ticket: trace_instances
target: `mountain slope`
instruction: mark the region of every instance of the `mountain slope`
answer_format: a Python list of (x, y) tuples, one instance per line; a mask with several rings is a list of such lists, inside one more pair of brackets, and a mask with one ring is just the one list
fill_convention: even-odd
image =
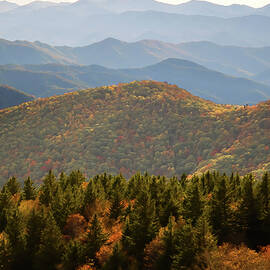
[(268, 85), (270, 85), (270, 69), (269, 69), (265, 70), (266, 71), (260, 73), (255, 76), (254, 75), (254, 79), (262, 82)]
[(7, 107), (16, 106), (20, 104), (26, 102), (31, 101), (35, 98), (34, 97), (26, 94), (14, 88), (8, 86), (2, 85), (0, 85), (0, 109), (7, 108)]
[(0, 66), (0, 82), (3, 84), (7, 84), (11, 86), (22, 90), (31, 95), (38, 97), (42, 97), (51, 96), (57, 94), (61, 94), (82, 88), (80, 84), (69, 80), (52, 72), (35, 72), (27, 70), (22, 67), (18, 66)]
[(132, 69), (109, 69), (98, 65), (86, 66), (44, 65), (8, 66), (0, 66), (0, 82), (16, 87), (30, 94), (40, 97), (50, 96), (89, 87), (95, 87), (105, 85), (129, 82), (136, 80), (156, 80), (167, 81), (183, 87), (192, 93), (199, 96), (219, 103), (236, 104), (253, 104), (270, 98), (270, 87), (247, 79), (233, 77), (211, 70), (192, 62), (178, 59), (168, 59), (156, 64), (142, 68)]
[(63, 170), (68, 171), (79, 169), (91, 176), (104, 171), (129, 175), (137, 171), (147, 171), (151, 173), (162, 174), (170, 176), (210, 169), (217, 169), (228, 172), (232, 170), (242, 173), (253, 171), (259, 173), (261, 169), (270, 170), (270, 160), (269, 150), (270, 140), (269, 136), (270, 120), (270, 103), (266, 102), (253, 107), (218, 105), (194, 96), (176, 86), (163, 83), (145, 81), (87, 90), (50, 98), (38, 100), (0, 111), (1, 128), (0, 133), (0, 142), (1, 146), (0, 159), (1, 180), (5, 180), (9, 176), (14, 174), (21, 178), (30, 174), (36, 180), (48, 170), (53, 169), (58, 173)]
[(35, 64), (58, 63), (72, 63), (72, 61), (66, 57), (56, 48), (49, 45), (38, 42), (33, 42), (35, 43), (24, 41), (13, 41), (15, 42), (0, 39), (0, 64)]

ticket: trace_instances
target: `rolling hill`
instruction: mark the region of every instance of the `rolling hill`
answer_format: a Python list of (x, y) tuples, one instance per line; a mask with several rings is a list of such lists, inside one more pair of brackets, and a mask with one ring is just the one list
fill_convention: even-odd
[(34, 97), (26, 94), (14, 88), (4, 85), (0, 85), (0, 109), (7, 108), (7, 107), (16, 106), (20, 104), (26, 102), (31, 101), (35, 98)]
[(169, 176), (215, 169), (226, 172), (237, 171), (242, 174), (251, 171), (260, 174), (261, 170), (270, 170), (270, 164), (269, 153), (270, 105), (269, 101), (253, 106), (239, 106), (219, 105), (194, 96), (184, 90), (172, 85), (150, 81), (142, 81), (75, 92), (56, 97), (41, 99), (15, 107), (5, 109), (0, 112), (1, 129), (0, 134), (0, 142), (1, 146), (0, 159), (1, 181), (14, 174), (21, 179), (31, 175), (36, 181), (46, 172), (52, 168), (57, 174), (63, 170), (67, 172), (76, 169), (80, 169), (89, 176), (106, 171), (112, 173), (121, 173), (127, 176), (137, 171), (146, 171), (150, 173), (161, 174)]
[(209, 42), (195, 42), (175, 44), (151, 40), (146, 40), (130, 43), (111, 38), (104, 39), (106, 40), (82, 47), (56, 47), (38, 42), (17, 41), (13, 42), (5, 40), (0, 40), (0, 64), (17, 64), (21, 65), (26, 64), (49, 64), (47, 63), (90, 65), (94, 64), (112, 68), (136, 68), (157, 63), (168, 58), (178, 58), (193, 61), (206, 67), (212, 69), (228, 74), (241, 77), (252, 78), (257, 74), (262, 72), (270, 68), (270, 47), (254, 48), (250, 48), (231, 46), (222, 46)]
[(58, 65), (54, 64), (42, 65), (8, 66), (0, 66), (0, 82), (13, 86), (38, 97), (44, 97), (61, 94), (80, 89), (120, 83), (130, 82), (134, 80), (158, 80), (176, 84), (183, 87), (194, 94), (218, 103), (229, 104), (253, 104), (270, 98), (270, 87), (247, 79), (232, 77), (206, 68), (190, 61), (177, 59), (167, 59), (157, 64), (135, 69), (110, 69), (100, 66), (95, 65), (87, 66), (65, 65)]

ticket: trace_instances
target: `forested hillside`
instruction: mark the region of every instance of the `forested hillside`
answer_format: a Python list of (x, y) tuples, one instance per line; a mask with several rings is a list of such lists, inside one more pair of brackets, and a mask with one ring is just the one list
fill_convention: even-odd
[(34, 99), (34, 97), (17, 90), (17, 89), (4, 85), (0, 85), (0, 109), (2, 109), (4, 108), (18, 105), (24, 102), (30, 101)]
[(165, 270), (266, 270), (270, 269), (270, 208), (269, 204), (270, 184), (269, 174), (265, 173), (261, 179), (254, 179), (251, 174), (240, 178), (237, 174), (226, 175), (216, 172), (188, 178), (184, 175), (178, 178), (174, 177), (170, 179), (160, 176), (142, 175), (138, 173), (127, 180), (120, 175), (116, 176), (105, 174), (97, 175), (89, 180), (79, 171), (74, 171), (67, 175), (63, 173), (57, 178), (51, 171), (46, 175), (40, 187), (35, 186), (30, 178), (25, 179), (22, 188), (14, 177), (9, 179), (0, 192), (0, 268), (6, 270), (87, 270)]
[(217, 169), (223, 172), (238, 172), (242, 174), (249, 172), (261, 175), (263, 170), (269, 170), (270, 166), (269, 146), (270, 142), (270, 101), (262, 103), (255, 106), (245, 106), (219, 105), (194, 96), (174, 85), (150, 81), (144, 81), (105, 87), (96, 88), (38, 100), (0, 111), (1, 128), (0, 133), (0, 143), (1, 147), (0, 158), (1, 182), (14, 174), (21, 180), (29, 175), (36, 181), (40, 179), (44, 173), (52, 168), (56, 173), (78, 169), (90, 176), (99, 173), (107, 172), (116, 174), (120, 172), (125, 176), (129, 176), (139, 171), (170, 176), (206, 171), (210, 169)]

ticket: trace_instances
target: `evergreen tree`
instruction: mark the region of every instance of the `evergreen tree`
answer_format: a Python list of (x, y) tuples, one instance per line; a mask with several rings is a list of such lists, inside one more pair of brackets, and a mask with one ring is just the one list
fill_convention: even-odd
[(2, 190), (0, 193), (0, 232), (1, 232), (5, 229), (7, 222), (7, 215), (9, 211), (9, 209), (13, 207), (14, 205), (14, 203), (12, 201), (12, 196), (8, 189), (5, 187), (4, 186)]
[(202, 201), (201, 201), (198, 187), (197, 183), (191, 182), (188, 187), (187, 189), (185, 198), (183, 204), (183, 210), (182, 210), (184, 218), (188, 220), (189, 219), (190, 220), (192, 225), (195, 225), (202, 213)]
[(37, 210), (33, 209), (30, 214), (28, 221), (26, 225), (26, 246), (28, 255), (31, 259), (33, 265), (34, 258), (36, 253), (39, 248), (41, 241), (41, 236), (47, 222), (47, 217), (46, 210), (42, 207), (41, 207)]
[(123, 234), (123, 243), (124, 249), (128, 250), (128, 253), (133, 255), (141, 263), (143, 260), (143, 252), (146, 244), (152, 241), (159, 229), (159, 226), (155, 211), (155, 207), (152, 201), (151, 201), (149, 192), (145, 191), (141, 191), (141, 193), (138, 197), (136, 203), (127, 220), (125, 226)]
[(53, 199), (54, 194), (57, 188), (57, 185), (56, 178), (51, 170), (50, 170), (48, 174), (45, 178), (42, 186), (40, 190), (40, 194), (39, 199), (41, 203), (47, 206), (49, 206)]
[(12, 177), (12, 179), (11, 177), (5, 185), (5, 189), (6, 187), (8, 191), (13, 195), (14, 195), (19, 192), (21, 187), (20, 188), (20, 184), (17, 180), (16, 177)]
[(60, 230), (55, 221), (52, 214), (48, 213), (45, 226), (41, 234), (40, 243), (38, 251), (35, 260), (36, 258), (35, 265), (35, 269), (42, 270), (42, 269), (51, 270), (55, 270), (57, 266), (61, 261), (61, 258), (63, 250), (63, 243), (62, 236)]
[(36, 187), (35, 187), (33, 182), (29, 176), (24, 182), (23, 193), (23, 199), (26, 200), (35, 200), (35, 199), (37, 195)]
[(83, 246), (81, 242), (77, 240), (70, 240), (65, 246), (64, 252), (62, 257), (63, 265), (63, 269), (68, 270), (72, 270), (76, 269), (80, 266), (84, 264), (86, 261)]
[(208, 210), (210, 223), (213, 229), (214, 234), (217, 236), (219, 243), (223, 242), (226, 238), (230, 230), (229, 227), (230, 212), (229, 203), (229, 197), (228, 197), (226, 184), (225, 177), (222, 177), (216, 181), (216, 183), (210, 203)]
[(260, 235), (261, 240), (261, 244), (265, 244), (269, 243), (270, 239), (270, 179), (268, 173), (265, 173), (262, 178), (262, 180), (259, 185), (257, 195), (258, 207), (259, 213), (258, 217), (261, 223), (261, 229), (260, 227), (261, 233), (260, 231), (261, 237)]
[(21, 265), (23, 265), (27, 264), (27, 258), (25, 252), (26, 248), (25, 227), (23, 217), (19, 211), (18, 208), (14, 208), (8, 212), (7, 220), (7, 224), (5, 229), (5, 233), (7, 234), (12, 254), (11, 268), (15, 270), (17, 269), (21, 269)]
[(72, 171), (70, 175), (67, 178), (67, 184), (71, 185), (73, 187), (75, 186), (76, 187), (80, 186), (83, 182), (85, 182), (86, 179), (85, 178), (82, 173), (78, 170), (76, 171)]
[(239, 208), (239, 222), (242, 230), (246, 235), (248, 242), (248, 244), (254, 247), (255, 243), (257, 240), (257, 233), (256, 233), (258, 225), (258, 217), (257, 213), (256, 201), (254, 196), (253, 183), (254, 180), (252, 175), (248, 175), (243, 178), (243, 179), (241, 191), (241, 202)]
[(113, 219), (117, 220), (120, 215), (121, 217), (122, 211), (123, 213), (124, 205), (121, 196), (120, 192), (116, 191), (115, 191), (113, 196), (112, 197), (112, 202), (110, 208), (110, 212), (109, 217)]
[(85, 241), (84, 251), (87, 259), (86, 261), (90, 259), (93, 259), (95, 264), (99, 263), (98, 262), (96, 256), (96, 254), (100, 249), (106, 242), (108, 238), (107, 237), (107, 236), (103, 231), (102, 227), (98, 219), (97, 215), (94, 215), (94, 216), (89, 228), (89, 232), (87, 234)]
[(173, 270), (186, 269), (191, 269), (192, 265), (194, 265), (196, 261), (196, 257), (198, 252), (196, 244), (195, 235), (194, 231), (191, 225), (192, 224), (183, 224), (176, 229), (174, 235), (175, 250), (176, 254), (172, 257), (172, 265), (171, 269)]

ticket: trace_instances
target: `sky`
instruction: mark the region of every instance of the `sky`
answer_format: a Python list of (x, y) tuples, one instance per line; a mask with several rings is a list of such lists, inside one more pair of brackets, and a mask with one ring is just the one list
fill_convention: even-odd
[[(236, 4), (244, 4), (249, 5), (255, 7), (260, 7), (270, 4), (270, 0), (208, 0), (209, 2), (213, 2), (213, 3), (225, 5)], [(177, 4), (185, 2), (187, 2), (187, 0), (158, 0), (161, 2), (169, 3), (173, 4)], [(33, 1), (34, 0), (8, 0), (9, 2), (13, 2), (21, 5), (29, 3)], [(77, 0), (48, 0), (46, 1), (57, 2), (74, 2)], [(0, 0), (0, 1), (4, 1), (2, 0)], [(133, 0), (135, 1), (137, 0)]]

